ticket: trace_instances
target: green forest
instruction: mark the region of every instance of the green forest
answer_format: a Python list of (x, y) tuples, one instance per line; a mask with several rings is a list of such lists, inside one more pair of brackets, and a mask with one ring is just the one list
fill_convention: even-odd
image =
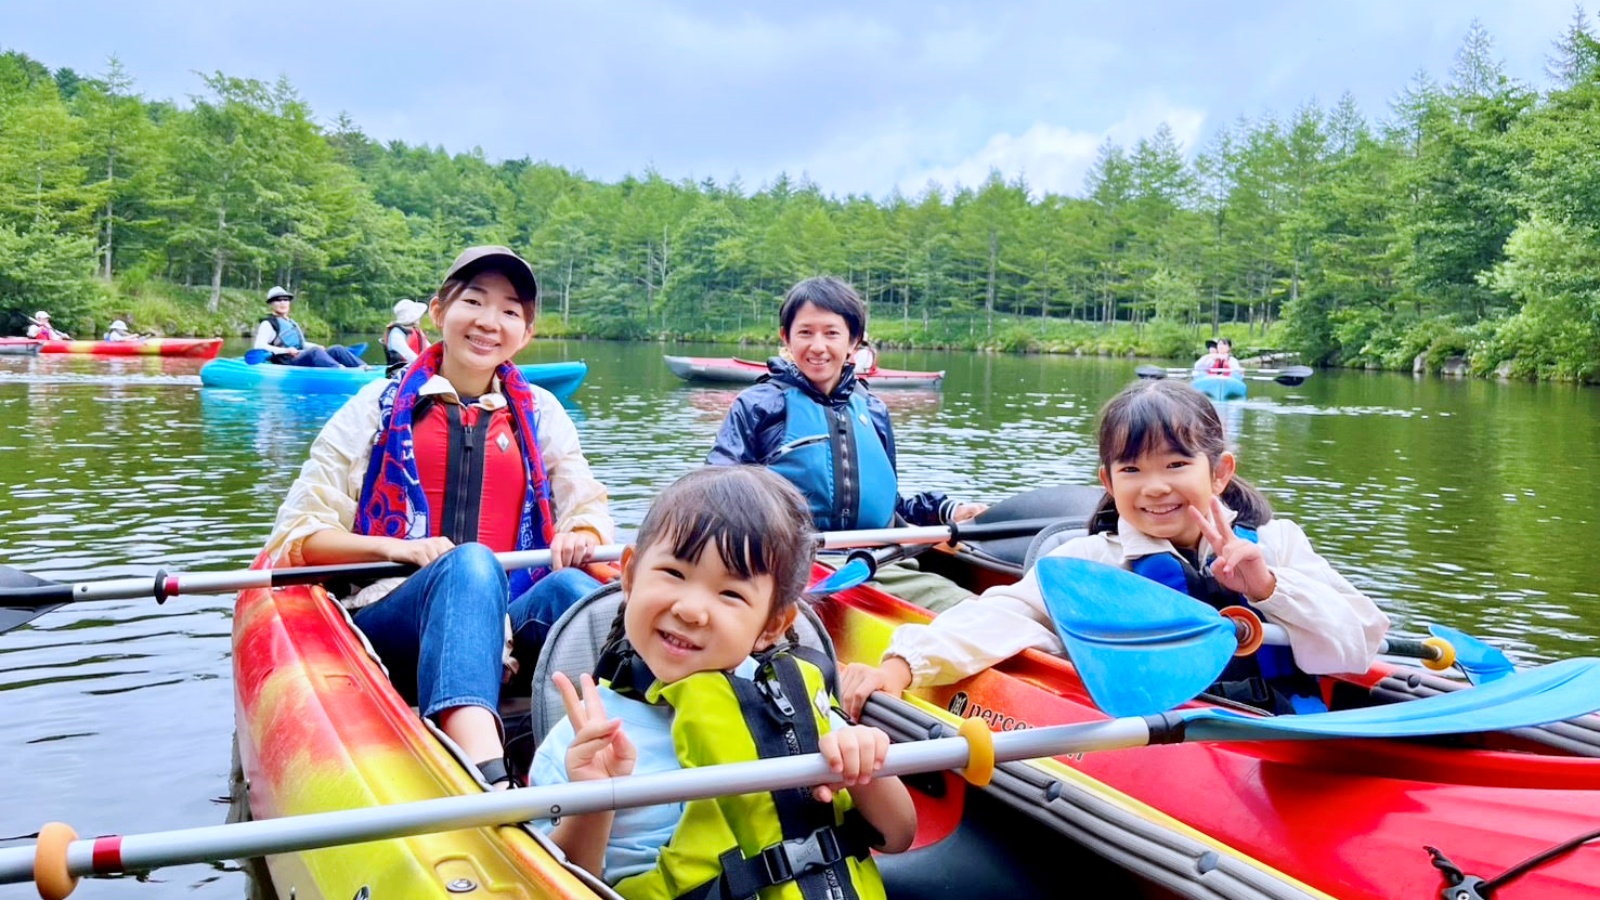
[(241, 335), (262, 313), (265, 288), (280, 283), (299, 293), (295, 315), (316, 333), (379, 329), (399, 297), (427, 297), (453, 255), (468, 244), (506, 243), (532, 260), (544, 286), (539, 332), (547, 336), (771, 342), (778, 297), (797, 279), (825, 272), (848, 278), (871, 304), (873, 338), (894, 346), (1192, 357), (1205, 336), (1227, 334), (1241, 347), (1293, 349), (1307, 362), (1336, 366), (1435, 370), (1459, 356), (1475, 374), (1600, 382), (1600, 42), (1579, 11), (1563, 34), (1553, 35), (1544, 91), (1508, 76), (1496, 60), (1491, 35), (1475, 24), (1443, 78), (1419, 74), (1374, 118), (1346, 96), (1328, 106), (1310, 98), (1294, 111), (1237, 119), (1190, 153), (1165, 126), (1131, 147), (1105, 143), (1078, 197), (1039, 192), (996, 171), (979, 186), (927, 185), (918, 195), (836, 196), (824, 186), (783, 175), (762, 186), (673, 179), (651, 169), (610, 184), (532, 157), (493, 161), (480, 152), (372, 140), (346, 115), (320, 119), (286, 78), (270, 84), (214, 72), (183, 102), (146, 98), (115, 57), (96, 75), (55, 68), (16, 49), (0, 52), (0, 333), (20, 333), (26, 313), (42, 308), (74, 336), (95, 337), (114, 317), (163, 334)]

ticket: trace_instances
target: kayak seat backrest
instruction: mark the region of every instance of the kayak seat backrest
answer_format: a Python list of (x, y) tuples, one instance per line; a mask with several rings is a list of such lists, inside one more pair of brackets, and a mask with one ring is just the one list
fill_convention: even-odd
[[(582, 673), (593, 673), (622, 601), (620, 583), (614, 582), (602, 587), (570, 608), (552, 627), (535, 667), (532, 682), (531, 728), (535, 744), (565, 717), (565, 710), (552, 676), (561, 671), (576, 683)], [(795, 631), (801, 645), (820, 652), (836, 667), (837, 659), (831, 640), (817, 615), (809, 605), (802, 603), (796, 620)]]
[(1038, 560), (1069, 541), (1088, 534), (1086, 519), (1078, 518), (1071, 518), (1058, 521), (1042, 529), (1035, 535), (1027, 549), (1023, 564), (1023, 572), (1031, 570)]
[[(974, 521), (980, 524), (1059, 518), (1086, 522), (1104, 495), (1104, 489), (1097, 485), (1056, 485), (1024, 492), (992, 506)], [(1019, 537), (964, 542), (979, 558), (995, 561), (1013, 567), (1021, 566), (1026, 572), (1027, 556), (1033, 537), (1024, 535)]]

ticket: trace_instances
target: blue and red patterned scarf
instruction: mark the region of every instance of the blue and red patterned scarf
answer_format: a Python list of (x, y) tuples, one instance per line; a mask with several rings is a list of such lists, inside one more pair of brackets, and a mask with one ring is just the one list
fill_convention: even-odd
[[(436, 373), (446, 345), (441, 342), (428, 347), (382, 395), (380, 430), (363, 483), (353, 527), (355, 533), (409, 539), (423, 539), (429, 536), (429, 509), (414, 457), (413, 416), (422, 386)], [(535, 402), (529, 385), (517, 367), (508, 361), (495, 371), (512, 417), (528, 478), (519, 523), (516, 548), (520, 550), (548, 548), (555, 532), (550, 489), (535, 430)], [(550, 570), (544, 568), (511, 572), (511, 595), (514, 599)]]

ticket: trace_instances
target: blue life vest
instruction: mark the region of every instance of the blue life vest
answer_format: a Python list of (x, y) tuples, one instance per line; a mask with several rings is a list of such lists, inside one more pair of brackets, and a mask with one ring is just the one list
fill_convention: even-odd
[(295, 321), (286, 317), (270, 316), (262, 320), (270, 323), (274, 330), (274, 344), (298, 350), (303, 349), (305, 344), (302, 330)]
[[(1316, 680), (1295, 667), (1290, 647), (1267, 644), (1250, 656), (1234, 657), (1207, 692), (1272, 711), (1300, 713), (1327, 712), (1327, 707), (1317, 691)], [(1244, 606), (1260, 614), (1242, 595), (1222, 587), (1209, 573), (1209, 559), (1203, 574), (1177, 553), (1157, 553), (1133, 559), (1128, 565), (1132, 572), (1200, 600), (1220, 610), (1229, 606)], [(1236, 535), (1253, 543), (1259, 542), (1256, 530), (1236, 525), (1233, 530)]]
[(826, 405), (816, 402), (798, 387), (785, 389), (785, 424), (781, 444), (764, 463), (797, 487), (807, 499), (817, 531), (889, 528), (893, 523), (898, 497), (897, 479), (886, 450), (873, 425), (865, 394), (853, 392), (845, 405)]

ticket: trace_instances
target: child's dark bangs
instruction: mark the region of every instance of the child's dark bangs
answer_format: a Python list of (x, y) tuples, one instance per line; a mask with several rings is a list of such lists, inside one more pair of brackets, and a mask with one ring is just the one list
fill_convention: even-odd
[(770, 573), (771, 567), (762, 539), (761, 523), (745, 520), (754, 518), (732, 511), (728, 513), (703, 510), (688, 515), (676, 516), (667, 525), (673, 556), (683, 561), (697, 561), (709, 543), (714, 543), (719, 557), (725, 568), (742, 579)]
[(1158, 394), (1148, 393), (1130, 398), (1124, 415), (1107, 430), (1107, 446), (1114, 449), (1106, 455), (1110, 462), (1127, 462), (1150, 452), (1171, 450), (1190, 456), (1204, 456), (1201, 423), (1194, 421), (1190, 412)]

